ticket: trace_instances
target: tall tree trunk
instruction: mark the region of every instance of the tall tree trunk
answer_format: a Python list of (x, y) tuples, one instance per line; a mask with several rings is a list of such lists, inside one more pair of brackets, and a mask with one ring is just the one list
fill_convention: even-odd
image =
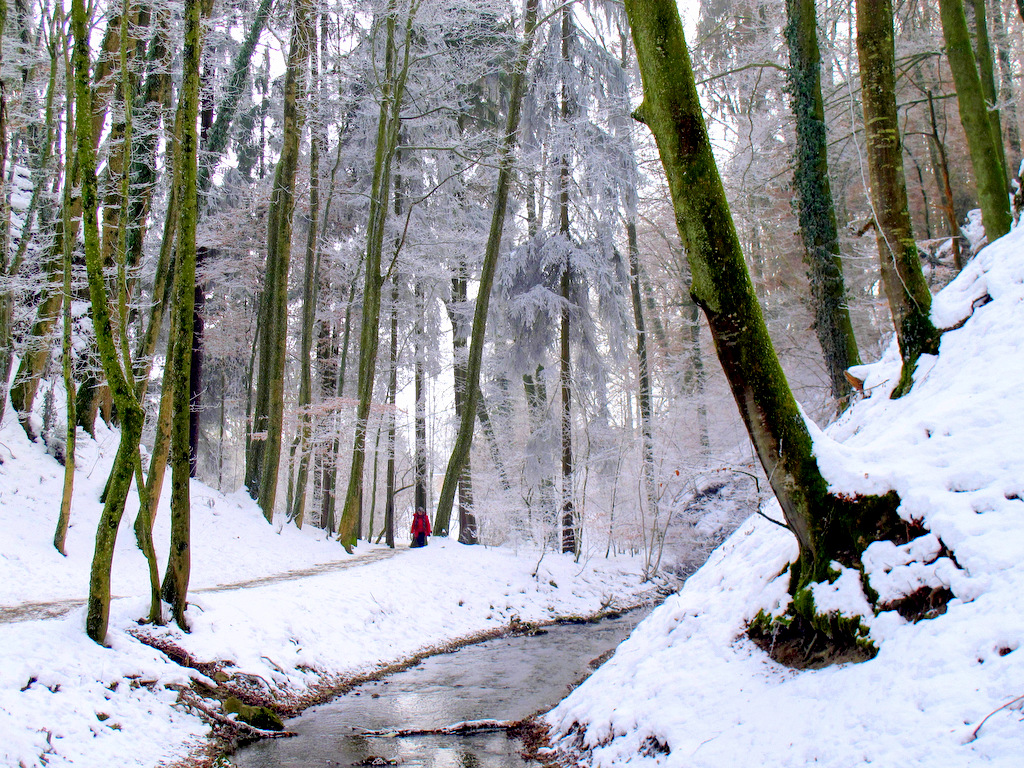
[[(642, 305), (638, 238), (634, 210), (627, 222), (627, 242), (629, 255), (630, 293), (634, 319), (638, 368), (638, 394), (641, 434), (641, 455), (643, 479), (643, 501), (646, 505), (652, 524), (652, 533), (657, 534), (659, 527), (658, 497), (655, 474), (652, 391), (647, 346), (647, 334)], [(650, 559), (645, 566), (646, 576), (651, 576)]]
[[(461, 421), (466, 404), (467, 368), (467, 349), (469, 334), (466, 312), (468, 297), (468, 267), (464, 259), (460, 259), (451, 282), (451, 301), (448, 306), (449, 318), (452, 324), (455, 416), (457, 422)], [(473, 512), (471, 460), (468, 456), (458, 482), (459, 506), (459, 543), (472, 545), (478, 543), (476, 518)]]
[[(300, 453), (297, 473), (294, 505), (289, 511), (290, 518), (301, 528), (304, 518), (313, 426), (312, 407), (312, 368), (313, 338), (316, 321), (317, 293), (320, 261), (319, 245), (320, 193), (320, 151), (325, 140), (320, 119), (316, 118), (311, 125), (309, 212), (304, 272), (303, 311), (300, 359), (300, 381), (298, 411), (299, 424), (297, 438)], [(319, 55), (316, 43), (316, 21), (314, 12), (310, 21), (310, 26), (313, 82), (311, 92), (319, 93)]]
[(1003, 13), (1001, 0), (997, 0), (992, 5), (993, 28), (995, 35), (997, 58), (999, 62), (1000, 78), (999, 100), (1005, 105), (1007, 139), (1011, 153), (1005, 169), (1011, 177), (1016, 176), (1021, 158), (1021, 141), (1017, 119), (1017, 111), (1013, 87), (1013, 67), (1011, 62), (1008, 35)]
[(846, 369), (860, 361), (848, 307), (841, 262), (836, 218), (828, 173), (827, 140), (820, 72), (821, 67), (814, 0), (787, 0), (787, 21), (785, 33), (790, 59), (788, 83), (796, 125), (797, 140), (794, 179), (805, 258), (810, 268), (811, 302), (815, 317), (814, 326), (829, 377), (832, 395), (843, 408), (852, 391), (845, 375)]
[[(59, 516), (54, 538), (54, 546), (62, 555), (66, 555), (65, 546), (72, 508), (76, 459), (77, 423), (75, 416), (75, 383), (73, 378), (72, 343), (72, 300), (73, 247), (70, 240), (63, 238), (63, 319), (62, 340), (62, 371), (66, 394), (66, 435), (63, 490)], [(66, 158), (74, 158), (74, 91), (69, 86), (67, 93), (64, 140)], [(65, 182), (61, 210), (63, 218), (61, 224), (64, 230), (70, 229), (71, 203), (73, 184)], [(61, 45), (65, 72), (71, 72), (67, 42)], [(55, 26), (63, 27), (63, 10), (58, 3), (55, 12)], [(56, 55), (51, 63), (56, 68)], [(0, 0), (0, 6), (6, 1)]]
[(901, 378), (892, 395), (896, 399), (912, 387), (914, 369), (920, 353), (937, 353), (939, 335), (930, 320), (931, 296), (922, 272), (909, 213), (895, 96), (893, 16), (891, 0), (857, 0), (857, 42), (863, 91), (863, 107), (872, 203), (878, 236), (881, 272), (903, 361)]
[(945, 146), (940, 137), (932, 93), (929, 89), (927, 94), (928, 98), (931, 131), (928, 135), (929, 139), (930, 156), (936, 177), (936, 181), (943, 193), (943, 210), (949, 230), (951, 239), (954, 259), (954, 265), (957, 272), (963, 270), (964, 262), (961, 249), (961, 237), (956, 215)]
[(253, 439), (246, 463), (246, 485), (251, 495), (256, 498), (268, 522), (272, 521), (276, 502), (283, 424), (288, 314), (287, 297), (296, 175), (304, 114), (306, 69), (309, 56), (312, 18), (311, 0), (294, 0), (292, 33), (285, 79), (282, 151), (276, 169), (268, 219), (267, 238), (267, 264), (259, 314), (262, 327), (259, 370), (252, 431), (263, 439)]
[[(204, 315), (206, 299), (204, 286), (201, 279), (197, 277), (193, 291), (193, 311), (192, 334), (190, 346), (189, 405), (189, 430), (188, 447), (190, 472), (192, 477), (198, 477), (199, 445), (201, 430), (204, 358), (204, 334), (205, 324)], [(198, 275), (209, 255), (209, 251), (206, 247), (196, 248), (196, 262), (194, 270)]]
[[(395, 505), (396, 483), (396, 409), (398, 350), (398, 320), (397, 309), (399, 297), (398, 278), (396, 274), (392, 279), (392, 301), (390, 325), (390, 337), (389, 380), (388, 392), (389, 398), (387, 443), (388, 448), (384, 531), (387, 546), (395, 549)], [(396, 207), (398, 190), (396, 180)]]
[(414, 413), (414, 481), (415, 485), (414, 502), (416, 511), (427, 509), (427, 488), (428, 476), (426, 414), (426, 388), (424, 364), (424, 329), (423, 316), (425, 311), (422, 287), (417, 280), (415, 291), (417, 322), (414, 334), (414, 394), (415, 398)]
[[(945, 49), (956, 88), (960, 117), (967, 138), (972, 167), (974, 171), (985, 231), (990, 242), (1007, 233), (1012, 224), (1006, 179), (1000, 159), (1000, 151), (994, 138), (995, 133), (972, 49), (964, 8), (963, 0), (939, 0), (940, 16), (946, 45)], [(878, 0), (872, 0), (868, 5), (872, 7), (878, 5)], [(892, 34), (890, 30), (889, 34), (890, 46)], [(889, 16), (891, 30), (891, 12)]]
[[(1008, 182), (1009, 178), (1002, 132), (1001, 118), (998, 106), (999, 99), (995, 79), (995, 69), (988, 27), (985, 0), (970, 0), (965, 7), (965, 14), (974, 33), (974, 57), (980, 79), (982, 92), (987, 108), (992, 138), (1003, 176), (1005, 186)], [(1003, 0), (994, 0), (997, 4)]]
[(526, 69), (532, 47), (537, 18), (537, 0), (527, 0), (523, 40), (512, 69), (513, 77), (503, 141), (499, 147), (498, 174), (492, 218), (482, 266), (475, 308), (467, 366), (466, 402), (445, 476), (434, 524), (434, 535), (446, 537), (458, 482), (469, 456), (476, 416), (482, 358), (490, 294), (499, 254), (514, 160), (513, 155), (525, 89)]
[(397, 0), (390, 0), (387, 7), (384, 79), (378, 126), (370, 205), (365, 262), (365, 276), (357, 390), (358, 401), (352, 459), (344, 507), (339, 524), (339, 540), (349, 553), (358, 539), (362, 504), (367, 424), (372, 400), (379, 339), (379, 326), (382, 280), (381, 267), (386, 220), (390, 208), (391, 176), (401, 125), (400, 117), (406, 82), (411, 64), (412, 28), (416, 4), (409, 4), (403, 43), (403, 60), (399, 66), (396, 35), (398, 16)]
[[(578, 523), (574, 502), (571, 402), (572, 391), (571, 352), (570, 344), (572, 295), (571, 288), (573, 265), (569, 210), (569, 192), (570, 178), (568, 153), (560, 158), (559, 181), (559, 234), (564, 241), (566, 259), (562, 267), (560, 290), (562, 301), (560, 324), (560, 376), (561, 414), (560, 425), (561, 459), (561, 552), (578, 554), (579, 544), (577, 535)], [(566, 5), (561, 11), (561, 50), (562, 62), (565, 72), (561, 86), (561, 119), (563, 128), (567, 130), (571, 117), (568, 78), (570, 64), (569, 47), (572, 34), (571, 7)]]
[(122, 421), (122, 436), (108, 483), (108, 490), (97, 530), (96, 543), (91, 569), (86, 625), (88, 636), (101, 645), (106, 639), (110, 597), (110, 572), (116, 535), (130, 487), (144, 420), (144, 413), (137, 400), (121, 363), (111, 317), (100, 250), (95, 149), (93, 137), (93, 96), (90, 84), (89, 18), (83, 0), (73, 0), (71, 13), (74, 42), (74, 78), (76, 121), (76, 155), (81, 180), (82, 218), (85, 258), (97, 345), (108, 383), (114, 395)]
[[(645, 99), (634, 115), (652, 129), (666, 173), (681, 237), (686, 244), (692, 277), (692, 294), (708, 318), (719, 356), (747, 429), (788, 522), (800, 545), (800, 557), (793, 570), (792, 591), (825, 577), (831, 560), (862, 551), (861, 533), (876, 520), (860, 521), (861, 512), (874, 512), (870, 500), (848, 500), (831, 496), (815, 461), (810, 434), (776, 357), (745, 264), (705, 125), (675, 0), (625, 0), (642, 76)], [(885, 497), (874, 506), (893, 504), (892, 498)]]

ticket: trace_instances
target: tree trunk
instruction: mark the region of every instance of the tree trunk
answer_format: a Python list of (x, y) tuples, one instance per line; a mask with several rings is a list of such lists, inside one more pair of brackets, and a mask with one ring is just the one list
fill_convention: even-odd
[(923, 353), (937, 354), (939, 335), (930, 320), (931, 296), (922, 272), (909, 213), (895, 96), (893, 19), (891, 0), (857, 0), (857, 43), (863, 91), (865, 130), (872, 202), (878, 237), (881, 272), (903, 361), (901, 379), (891, 396), (896, 398), (910, 390), (918, 356)]
[(190, 372), (192, 355), (194, 307), (196, 283), (196, 228), (198, 217), (197, 179), (198, 134), (196, 127), (199, 109), (201, 46), (200, 0), (186, 0), (184, 8), (185, 38), (183, 53), (183, 80), (179, 96), (180, 108), (183, 120), (178, 159), (181, 168), (180, 217), (176, 247), (178, 263), (174, 280), (173, 330), (167, 375), (171, 376), (174, 415), (171, 430), (171, 541), (163, 587), (163, 598), (169, 603), (176, 623), (185, 631), (189, 629), (185, 613), (190, 570), (190, 482), (191, 476), (189, 442), (190, 422)]
[(101, 644), (105, 642), (109, 613), (110, 591), (110, 572), (116, 535), (131, 482), (145, 415), (121, 366), (108, 302), (100, 250), (95, 149), (93, 137), (93, 96), (90, 84), (89, 20), (83, 0), (72, 0), (72, 31), (74, 38), (74, 74), (76, 125), (76, 153), (81, 182), (83, 232), (85, 257), (97, 346), (108, 383), (116, 399), (122, 422), (121, 440), (108, 483), (108, 489), (97, 531), (95, 550), (91, 568), (86, 627), (89, 637)]
[(252, 431), (261, 438), (252, 441), (246, 463), (246, 485), (251, 495), (256, 498), (268, 522), (272, 521), (275, 509), (282, 439), (288, 316), (287, 295), (295, 189), (305, 96), (305, 72), (310, 50), (311, 0), (294, 0), (293, 25), (285, 80), (282, 148), (275, 175), (268, 217), (267, 240), (267, 264), (259, 314), (262, 328), (259, 370)]
[[(1001, 2), (998, 0), (992, 4), (993, 16), (993, 30), (995, 34), (996, 48), (1000, 74), (1000, 101), (1005, 105), (1007, 141), (1012, 154), (1009, 159), (1018, 164), (1021, 158), (1021, 140), (1017, 120), (1017, 114), (1013, 86), (1013, 69), (1010, 56), (1009, 43)], [(1007, 163), (1005, 169), (1011, 177), (1017, 176), (1018, 166)]]
[[(1004, 185), (1008, 185), (1007, 161), (1003, 139), (1000, 112), (998, 106), (999, 99), (996, 87), (994, 62), (988, 27), (985, 0), (970, 0), (965, 7), (965, 14), (974, 33), (974, 49), (975, 63), (979, 74), (982, 92), (987, 108), (992, 139), (1003, 176)], [(994, 0), (997, 4), (1003, 0)]]
[[(389, 385), (388, 390), (389, 398), (387, 448), (388, 453), (387, 466), (385, 516), (384, 529), (387, 547), (395, 549), (395, 533), (394, 529), (395, 517), (396, 469), (396, 407), (398, 352), (398, 320), (397, 309), (399, 297), (399, 287), (397, 275), (392, 277), (392, 303), (390, 325)], [(396, 180), (396, 208), (397, 206), (398, 185)]]
[[(1007, 186), (988, 106), (974, 58), (962, 0), (939, 0), (940, 14), (948, 59), (956, 88), (960, 117), (966, 135), (979, 198), (986, 235), (990, 242), (1007, 233), (1012, 225)], [(873, 0), (866, 5), (876, 10), (881, 0)], [(889, 48), (892, 44), (891, 18), (890, 14)]]
[(821, 92), (820, 61), (814, 0), (787, 0), (787, 21), (785, 33), (790, 59), (788, 80), (797, 136), (794, 182), (806, 260), (810, 268), (811, 302), (815, 318), (814, 327), (823, 355), (831, 386), (831, 393), (842, 409), (848, 401), (851, 389), (845, 375), (846, 369), (860, 361), (848, 308), (840, 255), (837, 225), (828, 173), (827, 140), (823, 101)]
[(414, 350), (415, 355), (414, 368), (414, 394), (415, 398), (414, 415), (414, 425), (415, 439), (414, 456), (415, 510), (427, 510), (427, 488), (428, 476), (426, 417), (426, 394), (424, 362), (424, 332), (423, 315), (425, 311), (421, 284), (417, 281), (415, 288), (417, 323), (415, 331)]
[(537, 0), (527, 0), (525, 16), (524, 37), (512, 69), (513, 77), (503, 141), (499, 147), (498, 177), (491, 223), (482, 266), (474, 314), (467, 365), (466, 402), (445, 476), (434, 524), (434, 536), (446, 536), (458, 481), (469, 456), (476, 416), (483, 348), (490, 294), (499, 254), (514, 160), (513, 155), (525, 89), (526, 69), (532, 47), (537, 17)]
[[(862, 519), (862, 513), (875, 511), (869, 500), (848, 500), (831, 496), (817, 466), (810, 434), (776, 357), (745, 264), (703, 118), (675, 0), (627, 0), (625, 5), (638, 55), (645, 97), (635, 114), (654, 134), (666, 173), (681, 237), (686, 244), (692, 277), (692, 294), (707, 316), (720, 359), (747, 429), (788, 522), (800, 545), (800, 557), (793, 570), (792, 591), (826, 577), (830, 561), (863, 551), (863, 531), (876, 521)], [(886, 497), (878, 503), (892, 504), (892, 498)]]
[(954, 260), (954, 265), (957, 272), (963, 270), (964, 262), (962, 254), (960, 231), (956, 215), (945, 146), (940, 137), (932, 93), (929, 89), (927, 94), (928, 98), (931, 132), (928, 134), (931, 158), (937, 182), (943, 194), (943, 208), (951, 238)]
[[(70, 240), (62, 238), (63, 262), (63, 290), (62, 371), (66, 394), (66, 435), (63, 490), (59, 516), (54, 538), (54, 546), (62, 555), (66, 555), (65, 546), (72, 508), (76, 459), (77, 421), (75, 417), (75, 383), (73, 378), (72, 343), (72, 292), (73, 248)], [(65, 126), (65, 158), (72, 158), (74, 153), (74, 90), (68, 87)], [(70, 229), (71, 203), (73, 184), (65, 183), (61, 210), (63, 218), (61, 224), (64, 230)], [(62, 46), (65, 71), (71, 72), (66, 43)], [(55, 11), (55, 18), (63, 27), (63, 14), (59, 5)]]
[[(205, 288), (201, 280), (197, 278), (194, 286), (192, 334), (190, 346), (189, 407), (189, 430), (188, 447), (190, 472), (192, 477), (198, 477), (199, 445), (201, 430), (201, 418), (203, 387), (204, 349), (204, 310), (206, 301)], [(196, 248), (196, 263), (193, 271), (199, 273), (210, 252), (206, 247)]]
[(400, 117), (406, 82), (411, 63), (412, 27), (415, 5), (410, 5), (403, 42), (404, 60), (399, 67), (396, 34), (398, 15), (397, 0), (390, 0), (387, 7), (384, 81), (377, 134), (365, 260), (365, 277), (357, 391), (358, 400), (351, 467), (343, 512), (339, 524), (339, 540), (349, 553), (358, 539), (362, 505), (367, 423), (372, 402), (379, 338), (379, 326), (382, 281), (381, 266), (385, 226), (390, 206), (391, 172), (401, 128)]
[[(317, 294), (320, 261), (319, 248), (320, 189), (319, 159), (321, 147), (324, 141), (323, 130), (318, 117), (311, 126), (309, 211), (304, 273), (302, 333), (301, 337), (299, 398), (297, 406), (299, 422), (297, 440), (300, 454), (295, 484), (295, 504), (289, 511), (289, 517), (301, 528), (304, 518), (313, 426), (312, 407), (312, 368), (313, 338), (316, 319)], [(318, 91), (319, 85), (318, 64), (319, 56), (315, 38), (316, 34), (315, 14), (311, 15), (310, 26), (313, 81), (313, 92)]]
[[(642, 472), (643, 476), (643, 501), (653, 522), (652, 531), (657, 532), (659, 519), (658, 498), (655, 474), (652, 391), (647, 346), (647, 333), (643, 314), (640, 278), (639, 250), (635, 217), (627, 220), (627, 242), (629, 255), (630, 293), (634, 319), (638, 368), (638, 395), (640, 415)], [(650, 561), (646, 564), (647, 576), (651, 576)]]

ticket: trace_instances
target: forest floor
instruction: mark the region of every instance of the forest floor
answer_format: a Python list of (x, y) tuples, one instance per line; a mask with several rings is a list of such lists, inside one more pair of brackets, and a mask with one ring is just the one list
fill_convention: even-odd
[[(898, 492), (902, 519), (914, 522), (910, 542), (874, 542), (853, 568), (834, 563), (832, 579), (813, 586), (814, 609), (833, 623), (859, 621), (878, 655), (867, 661), (800, 670), (778, 664), (746, 635), (747, 626), (761, 611), (780, 616), (788, 604), (789, 564), (798, 552), (792, 534), (758, 515), (745, 522), (683, 586), (634, 631), (610, 660), (546, 717), (564, 764), (645, 768), (729, 768), (750, 762), (782, 768), (812, 765), (828, 768), (918, 766), (1019, 768), (1024, 752), (1024, 456), (1024, 229), (1023, 225), (985, 249), (934, 299), (932, 319), (944, 332), (939, 354), (920, 359), (911, 392), (897, 401), (888, 397), (900, 376), (900, 355), (893, 344), (880, 362), (853, 370), (864, 382), (864, 396), (824, 432), (813, 430), (816, 457), (832, 491), (847, 496)], [(783, 519), (775, 501), (762, 509), (769, 518)]]
[[(323, 563), (310, 567), (293, 569), (280, 573), (232, 582), (210, 587), (202, 587), (192, 591), (196, 593), (212, 593), (223, 592), (298, 580), (306, 577), (343, 570), (391, 558), (398, 553), (398, 549), (379, 549), (331, 562)], [(41, 602), (31, 602), (13, 606), (0, 606), (0, 624), (60, 617), (74, 609), (85, 605), (85, 599), (70, 599)], [(113, 595), (112, 600), (126, 599), (122, 596)]]
[[(464, 545), (435, 537), (424, 550), (361, 544), (351, 556), (321, 530), (269, 523), (245, 493), (224, 494), (193, 481), (192, 572), (187, 635), (172, 624), (158, 628), (139, 623), (148, 612), (147, 567), (133, 537), (134, 499), (122, 520), (112, 575), (112, 600), (108, 648), (94, 644), (83, 632), (93, 538), (101, 507), (98, 499), (117, 445), (118, 433), (100, 425), (95, 440), (80, 434), (74, 510), (64, 558), (51, 544), (59, 506), (63, 469), (38, 443), (29, 443), (9, 409), (0, 431), (0, 669), (0, 767), (74, 765), (78, 768), (166, 765), (204, 751), (211, 734), (210, 719), (199, 711), (194, 691), (215, 688), (223, 675), (251, 686), (257, 695), (283, 703), (301, 702), (339, 680), (369, 676), (402, 661), (512, 627), (637, 605), (655, 596), (657, 585), (641, 580), (639, 559), (588, 552), (578, 561), (558, 553)], [(156, 517), (155, 538), (161, 564), (168, 546), (170, 517), (166, 497)]]

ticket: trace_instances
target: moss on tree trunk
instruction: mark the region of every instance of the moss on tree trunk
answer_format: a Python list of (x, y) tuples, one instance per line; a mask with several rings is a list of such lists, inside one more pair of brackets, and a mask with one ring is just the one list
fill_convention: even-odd
[[(963, 0), (940, 0), (939, 5), (946, 53), (956, 88), (960, 118), (966, 135), (980, 203), (985, 231), (990, 242), (1007, 233), (1012, 225), (1005, 171), (1001, 162), (1001, 135), (997, 143), (992, 114), (985, 98), (982, 81), (977, 68), (967, 24)], [(888, 0), (871, 0), (868, 6), (888, 4)]]
[(863, 91), (863, 107), (872, 203), (878, 239), (881, 273), (894, 324), (903, 362), (901, 379), (891, 396), (899, 397), (910, 389), (917, 360), (921, 353), (938, 353), (939, 334), (930, 321), (931, 295), (922, 272), (908, 207), (902, 152), (895, 97), (894, 39), (891, 0), (857, 0), (857, 43)]

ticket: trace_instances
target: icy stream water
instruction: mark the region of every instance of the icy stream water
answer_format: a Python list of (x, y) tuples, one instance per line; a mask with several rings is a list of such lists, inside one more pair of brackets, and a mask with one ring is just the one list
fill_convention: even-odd
[(521, 745), (500, 732), (450, 736), (370, 737), (359, 735), (367, 730), (435, 728), (471, 720), (517, 720), (552, 708), (631, 632), (649, 611), (645, 609), (593, 624), (560, 625), (546, 628), (543, 634), (498, 638), (429, 658), (409, 669), (359, 687), (329, 703), (306, 711), (303, 715), (286, 723), (287, 728), (298, 733), (298, 737), (260, 742), (237, 752), (231, 761), (242, 768), (355, 766), (375, 763), (430, 768), (522, 768), (531, 764), (520, 758)]

